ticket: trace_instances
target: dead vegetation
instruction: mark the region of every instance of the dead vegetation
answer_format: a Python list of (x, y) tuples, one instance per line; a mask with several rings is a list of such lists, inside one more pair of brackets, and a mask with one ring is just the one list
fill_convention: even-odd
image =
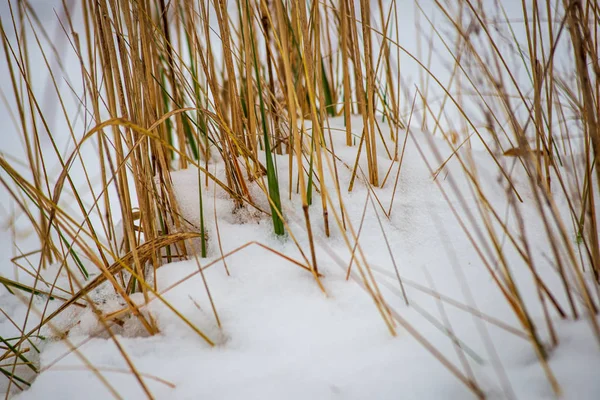
[[(352, 1), (242, 0), (233, 1), (97, 0), (67, 2), (56, 12), (62, 28), (60, 43), (55, 44), (28, 0), (9, 0), (10, 15), (2, 15), (0, 34), (12, 92), (6, 93), (27, 157), (17, 161), (7, 154), (0, 156), (0, 184), (9, 193), (21, 223), (29, 225), (40, 249), (13, 258), (16, 268), (35, 279), (29, 286), (3, 276), (0, 281), (11, 292), (20, 295), (42, 322), (33, 329), (22, 328), (20, 338), (1, 338), (0, 370), (12, 385), (22, 390), (31, 384), (17, 373), (23, 365), (37, 372), (31, 353), (41, 329), (69, 306), (97, 307), (87, 294), (107, 281), (128, 307), (100, 318), (107, 331), (118, 316), (133, 315), (150, 335), (158, 332), (154, 323), (129, 296), (140, 291), (146, 301), (165, 301), (156, 288), (155, 272), (163, 263), (188, 257), (184, 242), (194, 238), (201, 240), (200, 257), (207, 257), (207, 240), (221, 244), (222, 237), (207, 238), (203, 219), (194, 233), (179, 211), (169, 172), (185, 168), (198, 168), (201, 216), (203, 188), (215, 184), (228, 193), (235, 208), (251, 208), (272, 219), (273, 231), (297, 244), (302, 260), (279, 256), (311, 274), (323, 292), (309, 207), (321, 209), (323, 234), (339, 229), (353, 258), (348, 270), (372, 298), (392, 336), (402, 325), (479, 398), (485, 394), (466, 367), (454, 365), (388, 305), (359, 242), (360, 230), (348, 220), (340, 192), (351, 191), (357, 179), (372, 187), (372, 205), (388, 217), (397, 210), (378, 201), (376, 188), (386, 184), (397, 187), (408, 135), (399, 134), (413, 123), (448, 140), (478, 199), (479, 209), (463, 208), (454, 212), (468, 239), (521, 324), (518, 334), (530, 341), (555, 393), (561, 390), (546, 360), (557, 343), (551, 313), (567, 319), (588, 318), (599, 342), (600, 332), (597, 319), (600, 260), (597, 201), (600, 184), (600, 69), (599, 42), (600, 10), (594, 1), (523, 1), (519, 22), (509, 19), (501, 1), (484, 8), (482, 1), (434, 2), (443, 24), (435, 24), (421, 8), (418, 37), (426, 54), (409, 53), (400, 34), (397, 2)], [(532, 259), (519, 206), (524, 200), (512, 180), (506, 155), (523, 167), (546, 234), (551, 262), (562, 278), (568, 304), (561, 304), (539, 275)], [(494, 158), (519, 229), (509, 228), (502, 210), (495, 209), (480, 187), (480, 178), (467, 153), (475, 141)], [(500, 236), (519, 254), (534, 278), (546, 319), (544, 327), (535, 325), (516, 285)], [(300, 195), (303, 221), (311, 246), (303, 249), (288, 226), (280, 199)], [(43, 94), (31, 83), (39, 68), (49, 75), (46, 89), (56, 100), (57, 118), (63, 118), (69, 132), (54, 132), (48, 115), (42, 111)], [(355, 165), (343, 165), (336, 155), (327, 119), (338, 116), (344, 116), (346, 144), (356, 151)], [(73, 93), (62, 83), (65, 67), (51, 60), (59, 58), (58, 46), (67, 46), (79, 59), (81, 90)], [(289, 157), (289, 187), (281, 187), (274, 162), (276, 154)], [(416, 63), (421, 73), (417, 88), (404, 82), (401, 65), (406, 62)], [(437, 76), (430, 63), (437, 52), (451, 60), (448, 79)], [(63, 304), (55, 311), (33, 310), (32, 299), (38, 295)], [(82, 123), (75, 124), (63, 99), (76, 94)], [(253, 182), (259, 183), (270, 209), (261, 208), (248, 187)], [(209, 171), (208, 162), (217, 159), (225, 165), (224, 181)], [(560, 215), (554, 199), (557, 193), (569, 201), (570, 216)], [(450, 179), (450, 186), (440, 187), (442, 196), (467, 197)], [(67, 155), (56, 143), (57, 135), (71, 135), (72, 144)], [(91, 161), (83, 158), (80, 149), (92, 142), (98, 156)], [(337, 178), (340, 167), (353, 171), (348, 188)], [(361, 116), (363, 129), (359, 137), (353, 136), (352, 115)], [(398, 161), (387, 171), (379, 170), (378, 156)], [(123, 356), (149, 397), (153, 397), (124, 351)], [(436, 178), (448, 160), (440, 156), (437, 165), (428, 165)], [(53, 283), (42, 272), (56, 263), (59, 267)], [(538, 336), (541, 329), (549, 331), (553, 342), (547, 347)], [(212, 346), (212, 340), (188, 320), (187, 325)], [(464, 305), (454, 304), (488, 321), (494, 319)], [(381, 138), (382, 120), (391, 127), (391, 138)], [(516, 25), (526, 33), (526, 44), (516, 40)], [(68, 276), (68, 286), (56, 285), (60, 272)], [(119, 397), (99, 371), (88, 366)], [(365, 172), (358, 166), (361, 156), (368, 163)], [(49, 161), (59, 166), (59, 174), (52, 174)], [(566, 66), (556, 54), (570, 54)], [(504, 394), (512, 398), (508, 382)], [(31, 65), (34, 57), (44, 65)]]

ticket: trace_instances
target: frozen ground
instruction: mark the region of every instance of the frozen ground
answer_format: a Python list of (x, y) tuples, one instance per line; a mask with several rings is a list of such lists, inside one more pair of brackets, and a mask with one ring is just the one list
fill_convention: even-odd
[[(359, 242), (390, 309), (411, 327), (411, 332), (398, 324), (392, 337), (369, 294), (362, 288), (355, 264), (350, 281), (345, 279), (351, 256), (330, 209), (331, 238), (324, 237), (320, 196), (315, 197), (311, 215), (325, 295), (319, 288), (311, 274), (283, 258), (255, 244), (226, 258), (226, 267), (220, 261), (203, 272), (223, 327), (218, 328), (196, 260), (177, 262), (160, 267), (157, 278), (159, 293), (185, 277), (192, 276), (164, 294), (164, 298), (217, 344), (212, 348), (160, 301), (154, 300), (144, 310), (155, 318), (161, 333), (152, 337), (144, 336), (136, 320), (125, 315), (115, 329), (117, 340), (156, 398), (187, 399), (457, 399), (470, 398), (474, 395), (411, 334), (412, 328), (464, 376), (472, 375), (489, 398), (549, 399), (555, 398), (530, 343), (522, 335), (521, 327), (450, 209), (451, 204), (463, 218), (470, 209), (479, 221), (467, 228), (472, 233), (483, 227), (471, 192), (456, 158), (433, 181), (427, 163), (435, 170), (441, 163), (431, 150), (432, 143), (444, 160), (451, 151), (445, 143), (416, 130), (409, 136), (390, 218), (386, 219), (373, 196), (388, 210), (399, 165), (395, 162), (385, 187), (371, 194), (359, 178), (352, 193), (346, 193), (356, 148), (345, 148), (341, 120), (333, 120), (332, 127), (344, 204), (354, 229), (358, 231), (367, 204)], [(112, 394), (97, 376), (102, 375), (123, 399), (144, 398), (144, 394), (115, 343), (103, 333), (92, 310), (74, 307), (55, 321), (56, 327), (69, 330), (67, 340), (59, 340), (47, 329), (41, 333), (50, 338), (41, 343), (41, 372), (30, 389), (15, 397), (19, 399), (106, 399)], [(283, 239), (273, 236), (270, 217), (248, 210), (234, 213), (231, 199), (211, 183), (203, 192), (204, 210), (209, 240), (209, 258), (197, 261), (203, 266), (220, 256), (215, 215), (224, 254), (254, 240), (298, 261), (303, 259), (289, 236)], [(549, 363), (567, 399), (599, 399), (599, 392), (600, 348), (585, 317), (578, 321), (562, 320), (550, 310), (561, 343), (550, 355)], [(537, 270), (563, 307), (568, 308), (562, 285), (548, 258), (548, 244), (524, 175), (511, 157), (504, 159), (525, 202), (520, 205)], [(485, 195), (516, 230), (514, 212), (508, 212), (506, 189), (489, 154), (475, 150), (472, 158)], [(502, 242), (508, 262), (544, 342), (549, 340), (540, 304), (528, 269), (506, 240)], [(305, 255), (310, 255), (298, 194), (288, 201), (287, 155), (277, 159), (285, 216)], [(187, 220), (199, 226), (198, 177), (196, 169), (172, 173), (182, 213)], [(20, 322), (27, 307), (0, 287), (0, 308)], [(123, 305), (107, 286), (94, 293), (104, 313), (120, 309)], [(0, 315), (1, 336), (16, 335), (16, 329)], [(255, 182), (250, 189), (264, 210), (269, 207)], [(391, 164), (380, 147), (380, 174), (384, 176)], [(404, 303), (393, 263), (401, 275), (410, 305)], [(494, 269), (500, 266), (492, 253), (485, 255)], [(209, 167), (224, 180), (222, 164)], [(566, 203), (558, 196), (558, 207), (565, 213)], [(443, 295), (443, 303), (431, 295), (432, 291)], [(460, 189), (462, 197), (455, 196), (451, 184)], [(34, 327), (36, 318), (32, 315), (28, 326)], [(39, 298), (35, 300), (41, 308), (46, 300)], [(449, 195), (445, 200), (437, 184)], [(330, 188), (334, 204), (339, 201)], [(94, 365), (95, 374), (84, 364)], [(359, 119), (353, 125), (359, 133)]]

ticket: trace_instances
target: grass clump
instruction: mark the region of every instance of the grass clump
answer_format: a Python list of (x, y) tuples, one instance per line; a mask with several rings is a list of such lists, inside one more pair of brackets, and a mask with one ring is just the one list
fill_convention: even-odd
[[(485, 394), (466, 365), (456, 366), (391, 308), (383, 297), (343, 201), (342, 191), (352, 191), (357, 181), (369, 188), (371, 205), (388, 217), (403, 210), (383, 206), (376, 194), (397, 164), (393, 187), (396, 193), (411, 124), (418, 123), (433, 136), (443, 136), (453, 153), (445, 160), (430, 141), (437, 164), (428, 166), (445, 199), (458, 198), (455, 215), (466, 236), (526, 334), (555, 393), (561, 388), (548, 363), (549, 352), (559, 344), (550, 313), (574, 320), (586, 315), (599, 341), (597, 292), (600, 276), (597, 199), (600, 182), (600, 119), (599, 12), (594, 2), (522, 1), (517, 23), (500, 2), (489, 8), (471, 1), (451, 2), (434, 1), (437, 23), (415, 2), (420, 25), (417, 37), (426, 56), (410, 51), (401, 33), (400, 2), (360, 1), (237, 0), (228, 2), (92, 0), (63, 4), (58, 12), (60, 43), (55, 43), (27, 0), (8, 0), (9, 15), (1, 18), (0, 34), (11, 93), (6, 93), (24, 149), (23, 160), (0, 155), (0, 182), (36, 238), (38, 251), (13, 259), (15, 266), (33, 278), (31, 286), (3, 276), (0, 281), (10, 292), (25, 297), (33, 314), (35, 295), (63, 303), (48, 315), (45, 306), (34, 329), (22, 328), (20, 338), (3, 339), (0, 372), (19, 390), (31, 383), (16, 373), (19, 364), (38, 372), (24, 350), (41, 331), (70, 306), (97, 307), (89, 294), (106, 281), (127, 304), (123, 312), (132, 314), (150, 335), (159, 332), (155, 323), (131, 297), (140, 292), (146, 304), (157, 297), (209, 345), (215, 342), (171, 305), (157, 292), (156, 271), (166, 262), (189, 257), (190, 239), (200, 239), (202, 258), (210, 254), (204, 206), (209, 184), (220, 188), (230, 197), (234, 210), (249, 209), (271, 219), (273, 232), (296, 244), (300, 261), (257, 243), (310, 273), (324, 292), (318, 265), (316, 237), (339, 232), (352, 257), (349, 269), (373, 299), (391, 335), (402, 325), (478, 398)], [(548, 257), (561, 278), (564, 294), (553, 293), (537, 271), (519, 204), (533, 203), (547, 235)], [(482, 148), (493, 160), (518, 229), (514, 230), (488, 197), (469, 152), (474, 147)], [(185, 220), (179, 207), (170, 172), (187, 168), (197, 169), (200, 227)], [(516, 252), (533, 277), (545, 318), (543, 327), (532, 318), (508, 259), (507, 252)], [(38, 68), (49, 74), (46, 89), (55, 102), (70, 141), (67, 154), (61, 150), (63, 132), (55, 131), (34, 80)], [(299, 196), (308, 249), (303, 249), (289, 226), (290, 216), (284, 206), (286, 194)], [(345, 146), (354, 150), (355, 163), (346, 166), (337, 155), (329, 119), (343, 117)], [(443, 187), (440, 176), (449, 162), (457, 162), (468, 179), (469, 192), (452, 181)], [(78, 56), (80, 85), (60, 62), (60, 46)], [(420, 76), (418, 87), (407, 84), (400, 66), (410, 63)], [(517, 164), (524, 172), (530, 197), (524, 197), (511, 171)], [(148, 396), (152, 395), (123, 350), (123, 357)], [(55, 282), (47, 282), (43, 273), (52, 265), (58, 265)], [(555, 200), (560, 194), (568, 203), (568, 216), (561, 214)], [(348, 188), (341, 185), (339, 173), (343, 168), (351, 172)], [(441, 73), (432, 63), (436, 56), (449, 62)], [(499, 370), (507, 397), (514, 397), (503, 371)], [(116, 316), (99, 315), (108, 332)], [(383, 176), (380, 160), (396, 161)], [(542, 329), (550, 333), (551, 345), (546, 347), (540, 335)], [(222, 176), (209, 172), (217, 163), (225, 168)], [(472, 210), (463, 199), (474, 196), (478, 206)], [(400, 274), (396, 274), (404, 300), (409, 304)], [(67, 99), (75, 95), (75, 120)], [(352, 133), (357, 120), (363, 121), (359, 136)], [(60, 273), (68, 278), (65, 286), (55, 284)], [(316, 225), (311, 207), (319, 210), (321, 218)], [(383, 137), (383, 123), (389, 126), (390, 137)], [(59, 165), (58, 175), (52, 173), (49, 164)], [(566, 66), (557, 58), (568, 53)], [(524, 30), (524, 43), (514, 31)]]

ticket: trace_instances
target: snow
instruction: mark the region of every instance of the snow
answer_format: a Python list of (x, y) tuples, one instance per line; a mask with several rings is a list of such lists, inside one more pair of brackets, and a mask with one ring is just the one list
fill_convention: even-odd
[[(302, 257), (290, 236), (281, 239), (273, 234), (270, 217), (247, 208), (236, 213), (229, 197), (212, 183), (203, 188), (204, 215), (209, 241), (208, 258), (194, 258), (162, 266), (157, 273), (158, 291), (168, 303), (217, 344), (212, 348), (162, 301), (154, 299), (142, 311), (155, 320), (161, 333), (149, 337), (134, 317), (121, 317), (122, 326), (114, 324), (115, 339), (104, 333), (92, 309), (73, 308), (53, 322), (57, 329), (68, 329), (67, 340), (58, 340), (50, 329), (41, 330), (49, 339), (39, 344), (44, 348), (39, 359), (42, 371), (29, 390), (14, 396), (21, 400), (41, 398), (64, 399), (76, 398), (105, 399), (112, 393), (96, 375), (100, 373), (123, 399), (145, 398), (144, 392), (118, 349), (122, 347), (155, 398), (192, 399), (199, 398), (222, 399), (365, 399), (408, 399), (471, 398), (474, 394), (444, 367), (409, 331), (397, 324), (395, 336), (391, 335), (374, 302), (362, 286), (355, 264), (351, 280), (344, 279), (351, 255), (330, 209), (331, 238), (325, 238), (318, 195), (310, 209), (324, 294), (308, 271), (254, 243), (226, 257), (227, 272), (221, 260), (202, 271), (222, 325), (218, 327), (199, 268), (221, 257), (215, 222), (216, 218), (224, 255), (254, 241), (302, 263)], [(446, 329), (465, 347), (464, 356), (478, 383), (488, 398), (546, 399), (555, 397), (529, 341), (463, 310), (469, 306), (522, 333), (519, 324), (448, 206), (452, 204), (464, 219), (467, 208), (475, 213), (475, 198), (455, 157), (434, 182), (423, 156), (435, 170), (452, 150), (445, 142), (415, 129), (408, 139), (397, 191), (389, 220), (370, 200), (375, 194), (386, 210), (391, 201), (397, 164), (384, 187), (371, 193), (360, 176), (352, 192), (346, 193), (352, 169), (337, 163), (343, 201), (355, 232), (368, 201), (359, 241), (388, 306), (466, 376), (464, 365)], [(598, 345), (586, 320), (563, 320), (551, 309), (560, 344), (550, 355), (549, 363), (567, 399), (596, 399), (600, 393)], [(537, 270), (563, 307), (567, 307), (560, 280), (545, 256), (547, 241), (523, 172), (514, 166), (515, 182), (525, 201), (521, 207)], [(504, 243), (510, 266), (543, 341), (550, 342), (530, 271), (508, 243)], [(298, 194), (288, 199), (287, 156), (276, 157), (286, 221), (303, 251), (309, 256), (309, 246)], [(491, 205), (505, 212), (508, 206), (505, 185), (488, 153), (473, 151), (471, 156)], [(196, 168), (172, 173), (182, 217), (199, 227), (198, 174)], [(357, 147), (345, 148), (341, 119), (332, 119), (331, 123), (337, 156), (351, 167)], [(124, 303), (105, 285), (92, 295), (105, 313), (121, 309)], [(2, 308), (18, 320), (26, 308), (0, 288)], [(257, 183), (249, 183), (254, 200), (265, 210), (269, 207)], [(410, 305), (404, 303), (394, 268), (394, 262), (403, 280)], [(382, 176), (391, 164), (380, 147), (378, 159)], [(223, 164), (209, 164), (209, 170), (224, 180)], [(6, 319), (0, 321), (1, 332), (15, 331)], [(451, 190), (452, 181), (466, 197), (462, 200)], [(440, 302), (426, 291), (439, 292), (448, 301)], [(360, 133), (360, 119), (353, 120), (353, 130)], [(499, 371), (505, 371), (509, 387), (503, 384)], [(392, 252), (390, 256), (377, 214)], [(441, 194), (439, 184), (448, 194), (449, 203)], [(495, 269), (498, 261), (486, 254)], [(431, 146), (443, 154), (438, 160)], [(516, 230), (513, 215), (509, 225)], [(332, 203), (339, 204), (331, 191)], [(97, 374), (85, 365), (94, 365)], [(564, 212), (564, 201), (557, 201)]]
[[(111, 327), (116, 337), (107, 335), (91, 308), (72, 307), (40, 332), (48, 339), (33, 341), (42, 351), (38, 360), (32, 349), (27, 355), (40, 363), (42, 373), (35, 377), (24, 367), (17, 368), (18, 375), (34, 382), (26, 392), (11, 389), (15, 399), (107, 399), (116, 393), (123, 399), (147, 398), (118, 348), (123, 349), (155, 398), (188, 399), (365, 399), (461, 399), (475, 396), (400, 323), (392, 336), (353, 266), (352, 279), (345, 280), (351, 256), (331, 210), (340, 212), (333, 179), (326, 181), (332, 197), (329, 216), (331, 237), (324, 237), (320, 197), (316, 194), (310, 211), (325, 295), (309, 272), (255, 243), (226, 257), (226, 265), (218, 260), (203, 273), (221, 322), (219, 329), (197, 264), (206, 265), (253, 241), (303, 263), (303, 258), (290, 236), (281, 239), (273, 234), (270, 217), (249, 208), (236, 211), (230, 197), (211, 182), (203, 191), (204, 213), (209, 239), (208, 257), (166, 264), (158, 270), (157, 285), (165, 300), (217, 344), (212, 348), (161, 301), (154, 298), (142, 312), (153, 317), (161, 332), (149, 337), (136, 319), (125, 314)], [(381, 142), (378, 146), (380, 179), (393, 167), (385, 186), (370, 193), (360, 172), (352, 193), (347, 191), (357, 147), (345, 147), (342, 119), (330, 120), (337, 155), (343, 162), (337, 164), (344, 207), (356, 232), (367, 207), (359, 241), (388, 306), (465, 375), (466, 369), (445, 329), (449, 329), (465, 349), (465, 357), (487, 398), (550, 399), (555, 397), (529, 341), (517, 334), (523, 330), (449, 206), (453, 206), (493, 269), (499, 268), (497, 256), (476, 232), (484, 229), (471, 188), (455, 157), (433, 181), (432, 174), (453, 151), (445, 142), (415, 128), (408, 140), (390, 218), (385, 217), (374, 198), (374, 194), (386, 210), (391, 202), (398, 165), (388, 160)], [(562, 320), (551, 308), (550, 313), (560, 344), (549, 353), (549, 365), (561, 385), (564, 399), (600, 399), (600, 352), (580, 299), (576, 298), (582, 318)], [(513, 158), (501, 158), (525, 203), (520, 206), (537, 271), (563, 308), (569, 310), (562, 283), (549, 259), (548, 240), (523, 169)], [(518, 231), (506, 194), (506, 183), (488, 154), (474, 141), (475, 152), (459, 152), (465, 162), (473, 161), (486, 197), (514, 231)], [(551, 342), (531, 274), (506, 237), (501, 245), (541, 338), (547, 344)], [(311, 256), (298, 194), (288, 199), (288, 155), (276, 157), (286, 220), (305, 255)], [(28, 331), (39, 323), (39, 313), (27, 314), (28, 297), (11, 295), (0, 285), (0, 309), (20, 326), (16, 327), (0, 312), (0, 337), (16, 337), (26, 317)], [(198, 172), (191, 169), (172, 173), (183, 217), (199, 227)], [(91, 294), (103, 313), (120, 311), (126, 304), (105, 284)], [(13, 279), (11, 232), (0, 230), (0, 274)], [(67, 75), (80, 78), (79, 61), (66, 43), (60, 27), (54, 27)], [(405, 48), (416, 54), (412, 1), (401, 15)], [(30, 0), (45, 25), (55, 22), (60, 0)], [(556, 204), (567, 226), (571, 228), (567, 202), (554, 186)], [(249, 184), (253, 198), (264, 211), (270, 207), (257, 183)], [(0, 145), (1, 152), (21, 157), (18, 141), (4, 140)], [(0, 188), (0, 218), (4, 221), (10, 210), (7, 192)], [(410, 83), (420, 74), (405, 58), (402, 73)], [(48, 76), (42, 70), (32, 78), (34, 89), (47, 87)], [(443, 82), (450, 73), (435, 60), (432, 67)], [(224, 181), (224, 165), (212, 163), (208, 169)], [(47, 302), (43, 296), (34, 296), (34, 311), (42, 312)], [(393, 264), (398, 268), (410, 304), (405, 304)], [(66, 122), (52, 118), (53, 132), (68, 131)], [(81, 94), (81, 81), (63, 76), (59, 83), (66, 87), (65, 78)], [(53, 115), (58, 102), (45, 101), (44, 115)], [(59, 149), (69, 149), (70, 140), (67, 135), (57, 139)], [(68, 110), (77, 110), (78, 100), (65, 95)], [(44, 272), (50, 283), (59, 269), (56, 264)], [(19, 240), (22, 252), (36, 249), (36, 244)], [(360, 134), (362, 118), (353, 118), (353, 132)], [(96, 152), (83, 148), (83, 159), (90, 161)], [(46, 316), (61, 304), (57, 300), (49, 302)], [(1, 106), (0, 117), (9, 122), (9, 109)], [(9, 80), (0, 80), (1, 89), (10, 94)], [(0, 393), (6, 390), (7, 380), (0, 376)], [(29, 277), (19, 272), (19, 281), (30, 284)], [(84, 130), (81, 119), (74, 118), (77, 130)], [(0, 3), (0, 15), (7, 15), (5, 2)], [(434, 85), (430, 85), (429, 98), (436, 98)], [(521, 11), (521, 1), (507, 11)], [(385, 137), (390, 136), (385, 123), (380, 122)], [(432, 291), (444, 296), (442, 302), (431, 295)], [(32, 65), (44, 65), (38, 54)], [(59, 285), (66, 285), (64, 272), (59, 278)], [(216, 220), (222, 242), (219, 248)], [(361, 167), (366, 175), (364, 152)], [(111, 383), (109, 389), (98, 376)], [(484, 313), (486, 320), (473, 314)], [(566, 163), (564, 171), (574, 168)], [(74, 175), (80, 166), (76, 160)], [(451, 187), (455, 184), (461, 197)]]

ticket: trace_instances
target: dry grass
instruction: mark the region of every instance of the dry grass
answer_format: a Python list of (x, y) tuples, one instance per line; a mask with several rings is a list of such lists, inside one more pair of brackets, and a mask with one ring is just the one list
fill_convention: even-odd
[[(211, 181), (225, 190), (237, 208), (253, 208), (272, 218), (273, 230), (297, 244), (302, 261), (279, 255), (310, 273), (323, 291), (309, 206), (321, 209), (325, 236), (338, 229), (353, 256), (351, 265), (342, 265), (372, 297), (390, 333), (395, 336), (398, 322), (478, 397), (485, 396), (466, 364), (454, 365), (387, 304), (359, 241), (361, 228), (352, 225), (340, 195), (359, 179), (372, 188), (371, 205), (387, 217), (401, 210), (381, 205), (374, 189), (392, 179), (397, 188), (408, 136), (398, 134), (415, 121), (446, 138), (469, 180), (480, 207), (471, 210), (464, 201), (449, 204), (476, 253), (522, 325), (518, 331), (473, 308), (422, 287), (418, 289), (530, 340), (556, 394), (561, 389), (546, 360), (553, 346), (558, 346), (550, 312), (565, 318), (588, 317), (599, 341), (597, 292), (600, 273), (597, 200), (600, 183), (600, 120), (599, 10), (595, 2), (523, 1), (519, 26), (525, 30), (527, 43), (518, 43), (512, 23), (500, 2), (487, 9), (472, 1), (435, 3), (444, 27), (434, 24), (423, 10), (419, 11), (424, 57), (407, 51), (400, 33), (397, 2), (350, 1), (240, 0), (230, 2), (93, 0), (64, 4), (60, 13), (65, 45), (78, 55), (83, 92), (77, 95), (87, 124), (74, 127), (63, 99), (73, 94), (57, 81), (62, 69), (49, 61), (59, 53), (27, 0), (9, 1), (10, 15), (2, 17), (0, 32), (12, 93), (2, 94), (9, 99), (26, 153), (24, 161), (0, 155), (0, 182), (40, 243), (38, 251), (13, 258), (15, 266), (36, 279), (31, 287), (4, 277), (0, 282), (25, 298), (32, 313), (34, 294), (65, 302), (54, 312), (39, 311), (42, 323), (13, 340), (3, 340), (0, 371), (20, 390), (31, 383), (16, 373), (19, 364), (38, 372), (27, 354), (37, 350), (32, 339), (68, 306), (96, 307), (88, 294), (106, 280), (127, 303), (127, 308), (100, 318), (107, 331), (116, 318), (127, 313), (138, 319), (149, 335), (158, 332), (154, 323), (129, 297), (139, 291), (147, 302), (163, 298), (156, 287), (156, 270), (164, 263), (189, 256), (185, 241), (200, 237), (203, 258), (207, 253), (204, 219), (194, 234), (180, 214), (169, 172), (188, 167), (199, 169), (200, 211), (204, 215), (202, 187)], [(536, 271), (519, 206), (522, 200), (509, 172), (512, 157), (526, 172), (540, 220), (544, 223), (552, 263), (560, 274), (568, 304), (561, 304)], [(474, 141), (482, 144), (495, 161), (519, 229), (511, 231), (502, 213), (485, 195), (468, 151)], [(41, 106), (43, 99), (33, 84), (34, 68), (44, 68), (75, 147), (66, 157), (55, 142), (56, 134)], [(519, 254), (533, 276), (545, 315), (545, 327), (535, 325), (514, 279), (502, 241)], [(311, 245), (303, 249), (288, 226), (280, 198), (295, 192), (301, 197), (303, 222)], [(327, 118), (344, 115), (346, 143), (357, 151), (355, 165), (343, 166), (335, 153)], [(45, 280), (40, 272), (56, 262), (68, 274), (68, 288)], [(407, 60), (416, 63), (421, 75), (419, 86), (406, 85), (399, 65)], [(437, 51), (451, 61), (447, 83), (433, 72), (430, 61)], [(289, 188), (280, 187), (275, 164), (275, 154), (289, 156)], [(258, 181), (271, 208), (263, 211), (247, 186)], [(440, 185), (441, 195), (464, 199), (467, 195), (449, 178), (449, 186)], [(216, 159), (224, 163), (226, 180), (220, 181), (208, 171), (208, 161)], [(569, 200), (569, 220), (565, 220), (554, 201), (557, 192)], [(378, 171), (377, 156), (398, 160), (397, 170)], [(92, 141), (98, 154), (92, 163), (82, 158), (81, 147)], [(353, 114), (361, 115), (364, 127), (358, 139), (351, 135)], [(341, 187), (337, 170), (348, 167), (353, 172), (349, 187)], [(209, 344), (213, 341), (170, 305), (169, 307)], [(124, 351), (123, 356), (148, 396), (153, 397)], [(439, 156), (438, 165), (429, 165), (432, 176), (437, 176), (449, 160)], [(539, 330), (547, 329), (553, 341), (549, 349), (540, 339)], [(391, 126), (391, 138), (381, 138), (381, 118)], [(570, 51), (569, 65), (560, 65), (555, 56)], [(61, 169), (55, 179), (47, 160), (56, 160)], [(407, 305), (404, 283), (397, 268), (395, 277)], [(74, 182), (73, 165), (82, 166), (82, 181)], [(462, 353), (467, 348), (440, 322)], [(33, 54), (44, 60), (44, 66), (31, 66)], [(449, 123), (448, 115), (460, 116), (460, 127)], [(362, 156), (368, 161), (364, 174), (357, 163)], [(83, 25), (73, 26), (74, 14), (82, 15)], [(93, 182), (94, 171), (100, 170), (101, 183)], [(506, 397), (514, 396), (504, 377)], [(430, 85), (442, 97), (430, 98)], [(91, 280), (89, 267), (101, 273)], [(90, 368), (111, 388), (100, 371)]]

